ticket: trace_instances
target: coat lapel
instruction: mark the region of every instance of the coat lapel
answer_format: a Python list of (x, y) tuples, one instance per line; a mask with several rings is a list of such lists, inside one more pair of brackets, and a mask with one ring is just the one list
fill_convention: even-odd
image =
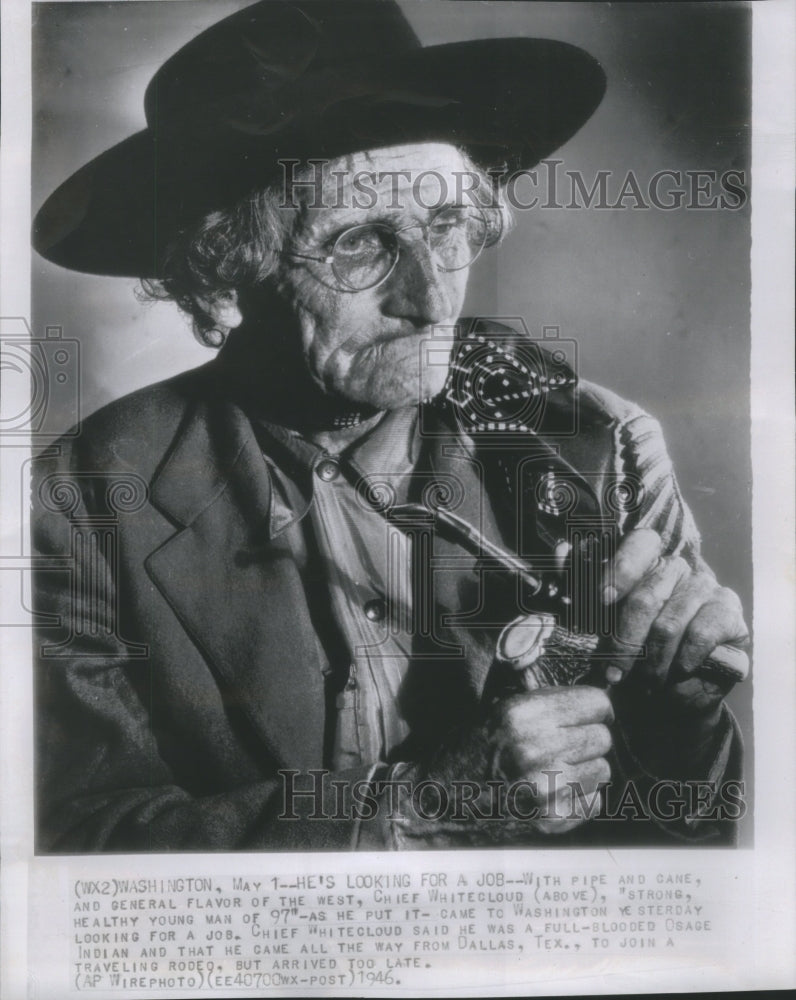
[[(315, 635), (298, 570), (287, 548), (269, 534), (270, 484), (267, 468), (249, 420), (233, 402), (208, 394), (198, 399), (151, 484), (152, 503), (175, 525), (175, 533), (146, 560), (148, 573), (215, 674), (230, 709), (242, 714), (279, 763), (303, 768), (322, 765), (325, 713), (323, 670), (326, 664)], [(456, 512), (497, 545), (531, 554), (517, 525), (533, 522), (537, 539), (541, 513), (527, 510), (535, 501), (538, 470), (551, 471), (577, 484), (580, 512), (600, 513), (594, 487), (574, 470), (582, 466), (583, 456), (562, 456), (564, 449), (536, 437), (504, 448), (439, 426), (423, 440), (416, 481), (422, 489), (430, 480), (447, 482), (458, 495)], [(466, 688), (479, 697), (490, 668), (499, 628), (516, 613), (510, 599), (485, 622), (479, 618), (479, 587), (483, 586), (475, 561), (450, 542), (433, 537), (434, 559), (449, 561), (456, 569), (434, 575), (438, 638), (463, 652), (450, 663), (452, 685), (461, 690), (463, 668)], [(603, 440), (591, 442), (595, 456), (610, 453)], [(488, 589), (500, 594), (502, 586), (493, 580)]]
[(152, 502), (178, 526), (174, 535), (148, 557), (147, 571), (218, 678), (230, 709), (241, 712), (278, 761), (300, 767), (319, 766), (322, 761), (324, 714), (322, 664), (295, 563), (283, 546), (268, 543), (270, 484), (266, 466), (248, 420), (234, 404), (211, 401), (197, 405), (151, 485)]
[[(451, 491), (459, 497), (455, 513), (479, 530), (487, 539), (544, 567), (558, 538), (567, 536), (567, 519), (600, 520), (603, 515), (598, 486), (606, 470), (600, 468), (584, 477), (573, 462), (584, 461), (581, 450), (605, 460), (610, 451), (603, 438), (608, 428), (597, 428), (587, 442), (564, 436), (554, 444), (539, 435), (510, 438), (487, 433), (470, 436), (460, 433), (458, 425), (444, 434), (444, 418), (437, 424), (430, 415), (424, 425), (429, 430), (426, 462), (437, 478), (456, 485)], [(495, 646), (501, 627), (521, 612), (514, 584), (501, 574), (476, 576), (476, 559), (467, 562), (460, 549), (440, 538), (434, 538), (435, 558), (456, 560), (462, 568), (455, 573), (440, 573), (434, 590), (441, 622), (449, 622), (449, 628), (441, 627), (440, 632), (462, 646), (470, 686), (479, 697), (493, 661)], [(572, 500), (560, 510), (545, 500), (562, 494)], [(468, 618), (460, 613), (463, 608), (476, 606), (478, 610)], [(470, 580), (472, 593), (463, 599), (462, 589)]]

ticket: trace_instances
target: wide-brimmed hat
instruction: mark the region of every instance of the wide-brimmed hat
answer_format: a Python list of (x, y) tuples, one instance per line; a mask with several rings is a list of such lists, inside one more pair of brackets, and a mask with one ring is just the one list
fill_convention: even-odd
[(227, 207), (252, 190), (277, 181), (283, 174), (279, 159), (304, 160), (405, 143), (441, 141), (461, 147), (482, 167), (505, 166), (508, 171), (528, 168), (556, 150), (590, 117), (602, 98), (606, 81), (600, 65), (584, 51), (560, 41), (519, 37), (451, 43), (423, 48), (394, 0), (263, 0), (211, 26), (172, 56), (154, 75), (143, 98), (147, 127), (101, 154), (65, 181), (47, 200), (34, 219), (33, 245), (46, 258), (67, 268), (100, 274), (157, 277), (164, 250), (180, 229), (210, 211)]

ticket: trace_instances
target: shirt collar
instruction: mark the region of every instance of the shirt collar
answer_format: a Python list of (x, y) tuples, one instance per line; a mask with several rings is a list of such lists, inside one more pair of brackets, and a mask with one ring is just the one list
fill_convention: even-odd
[(397, 500), (405, 500), (409, 485), (409, 476), (417, 462), (419, 443), (417, 432), (418, 412), (416, 405), (386, 412), (383, 417), (373, 428), (338, 455), (333, 456), (294, 430), (260, 419), (253, 419), (254, 429), (270, 470), (279, 487), (274, 493), (270, 519), (272, 536), (304, 517), (312, 504), (315, 471), (320, 462), (330, 458), (339, 462), (344, 475), (353, 488), (364, 479), (372, 483), (388, 482)]
[(268, 448), (268, 457), (292, 478), (308, 477), (320, 459), (332, 457), (339, 459), (343, 465), (353, 467), (362, 474), (389, 473), (402, 473), (412, 468), (417, 460), (417, 444), (415, 431), (418, 419), (417, 407), (406, 407), (385, 413), (380, 421), (362, 437), (356, 440), (337, 456), (331, 456), (322, 448), (292, 429), (260, 419), (253, 421), (261, 447)]

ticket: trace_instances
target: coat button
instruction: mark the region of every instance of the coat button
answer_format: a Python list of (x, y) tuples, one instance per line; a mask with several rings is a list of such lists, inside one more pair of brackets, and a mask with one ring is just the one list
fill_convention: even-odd
[(373, 622), (379, 622), (383, 621), (386, 615), (386, 606), (384, 600), (380, 599), (375, 599), (367, 602), (364, 606), (364, 612), (367, 619)]
[(320, 479), (326, 482), (334, 481), (339, 476), (339, 465), (334, 459), (323, 459), (318, 464), (316, 468), (316, 472)]

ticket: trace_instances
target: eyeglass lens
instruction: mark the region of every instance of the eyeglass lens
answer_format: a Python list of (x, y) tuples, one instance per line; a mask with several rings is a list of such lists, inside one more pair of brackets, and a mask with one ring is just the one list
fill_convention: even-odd
[[(360, 290), (375, 286), (387, 276), (396, 263), (399, 253), (399, 236), (392, 227), (379, 222), (350, 228), (338, 237), (332, 252), (332, 267), (337, 278), (349, 288)], [(474, 206), (456, 206), (445, 209), (436, 215), (427, 226), (428, 244), (442, 269), (449, 271), (462, 269), (474, 261), (485, 245), (488, 233), (487, 222), (482, 212)]]

